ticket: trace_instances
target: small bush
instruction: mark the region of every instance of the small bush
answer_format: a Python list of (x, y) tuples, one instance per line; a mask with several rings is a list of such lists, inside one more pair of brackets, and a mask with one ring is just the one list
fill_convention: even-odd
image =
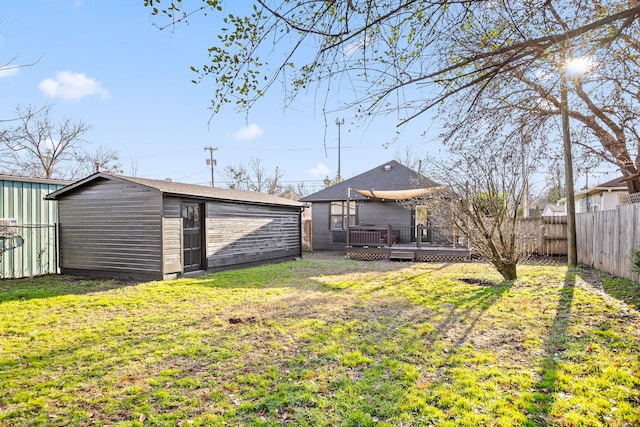
[(632, 266), (631, 270), (636, 273), (640, 273), (640, 247), (633, 249), (632, 250), (632, 255), (631, 253), (632, 261)]

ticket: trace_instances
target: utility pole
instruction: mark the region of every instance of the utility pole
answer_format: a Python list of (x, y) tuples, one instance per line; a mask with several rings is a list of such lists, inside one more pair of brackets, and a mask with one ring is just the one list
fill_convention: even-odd
[(210, 159), (206, 159), (206, 164), (210, 165), (211, 171), (211, 186), (213, 189), (214, 185), (214, 168), (217, 164), (216, 160), (214, 159), (213, 154), (218, 148), (216, 147), (207, 146), (203, 148), (205, 151), (209, 151), (210, 155)]
[(338, 127), (338, 165), (337, 178), (337, 182), (341, 182), (341, 131), (340, 133), (341, 127), (344, 123), (344, 119), (342, 119), (336, 118), (336, 122), (335, 122)]
[(577, 251), (575, 201), (573, 178), (573, 166), (568, 107), (567, 82), (566, 71), (562, 70), (560, 85), (560, 104), (564, 155), (565, 169), (565, 184), (566, 198), (567, 218), (568, 264), (571, 268), (577, 266)]

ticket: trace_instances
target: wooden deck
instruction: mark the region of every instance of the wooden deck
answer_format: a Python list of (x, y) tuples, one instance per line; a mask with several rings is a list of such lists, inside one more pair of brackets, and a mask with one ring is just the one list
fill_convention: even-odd
[(458, 243), (458, 238), (447, 238), (447, 230), (419, 225), (412, 227), (400, 227), (389, 225), (385, 226), (352, 226), (347, 229), (347, 243), (345, 247), (345, 255), (352, 259), (368, 261), (373, 260), (388, 260), (434, 262), (456, 262), (470, 260), (472, 252), (466, 245)]
[(345, 247), (345, 253), (350, 259), (368, 261), (381, 260), (416, 261), (421, 262), (456, 262), (467, 261), (471, 259), (471, 250), (463, 247), (423, 246), (419, 247), (407, 245), (392, 245), (394, 246), (372, 247)]

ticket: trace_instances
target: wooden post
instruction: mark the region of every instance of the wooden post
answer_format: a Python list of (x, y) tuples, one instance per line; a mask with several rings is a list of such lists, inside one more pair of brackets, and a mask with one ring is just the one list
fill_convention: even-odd
[(387, 237), (386, 242), (387, 246), (392, 246), (393, 239), (392, 236), (392, 227), (389, 223), (387, 226)]
[(538, 226), (538, 255), (547, 255), (545, 249), (546, 246), (545, 241), (546, 232), (545, 227), (545, 222), (544, 218), (540, 217), (541, 218), (538, 218), (539, 223)]
[[(346, 238), (346, 246), (350, 248), (350, 233), (351, 229), (350, 224), (350, 211), (351, 193), (351, 189), (349, 186), (347, 189), (347, 217)], [(339, 177), (339, 172), (338, 175)]]
[(419, 248), (421, 247), (421, 243), (423, 230), (423, 226), (422, 224), (418, 224), (416, 227), (416, 234), (417, 232), (416, 241), (416, 247)]

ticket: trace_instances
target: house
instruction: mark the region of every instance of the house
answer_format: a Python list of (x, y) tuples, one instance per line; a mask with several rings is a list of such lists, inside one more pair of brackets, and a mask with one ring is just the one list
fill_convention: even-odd
[(61, 188), (70, 183), (69, 181), (0, 174), (0, 278), (20, 278), (57, 272), (57, 265), (55, 243), (55, 225), (57, 221), (57, 211), (56, 202), (44, 200), (45, 196), (51, 192)]
[(301, 256), (301, 221), (302, 203), (262, 193), (222, 189), (174, 182), (113, 175), (99, 172), (49, 194), (45, 199), (58, 201), (60, 269), (63, 274), (71, 274), (152, 280), (179, 277), (191, 272), (212, 271), (291, 259)]
[(621, 176), (575, 194), (575, 199), (576, 213), (580, 213), (609, 210), (614, 210), (619, 205), (623, 203), (623, 199), (628, 195), (628, 187)]
[[(566, 200), (565, 202), (551, 203), (547, 203), (544, 208), (542, 212), (541, 216), (545, 217), (566, 216)], [(567, 199), (562, 199), (565, 200)]]
[[(417, 210), (408, 208), (397, 202), (419, 196), (427, 189), (439, 187), (435, 182), (397, 162), (392, 160), (351, 178), (300, 199), (301, 202), (311, 203), (312, 219), (312, 250), (344, 250), (347, 243), (347, 230), (351, 227), (359, 226), (366, 227), (386, 227), (391, 223), (396, 230), (403, 228), (409, 229), (416, 226), (417, 222), (426, 220), (417, 220)], [(371, 241), (372, 245), (381, 241), (387, 233), (383, 230), (371, 231), (361, 230), (358, 234)], [(397, 243), (401, 237), (393, 229), (390, 238)]]

